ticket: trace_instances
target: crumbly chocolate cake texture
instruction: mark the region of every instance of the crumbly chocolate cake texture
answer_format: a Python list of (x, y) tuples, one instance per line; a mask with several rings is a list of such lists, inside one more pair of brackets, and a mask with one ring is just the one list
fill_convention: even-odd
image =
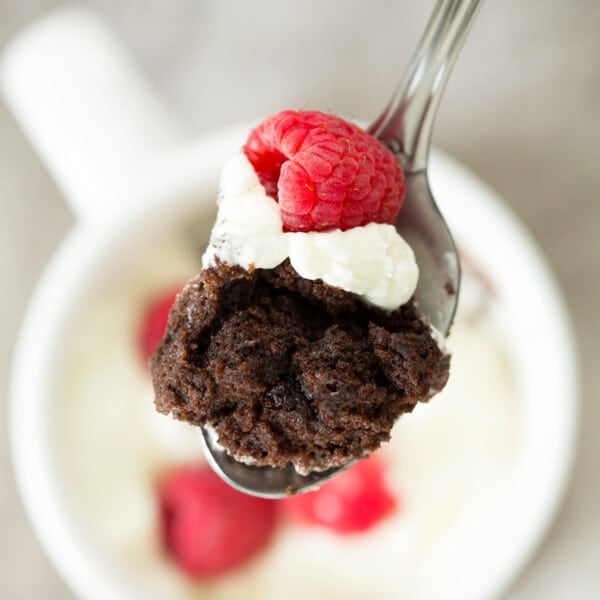
[(448, 378), (450, 358), (433, 339), (430, 328), (411, 301), (391, 313), (367, 304), (357, 296), (321, 282), (303, 279), (287, 261), (275, 268), (247, 270), (218, 262), (188, 282), (173, 304), (165, 334), (150, 362), (157, 410), (196, 425), (210, 425), (218, 434), (218, 441), (234, 458), (259, 465), (284, 467), (290, 462), (302, 473), (338, 466), (368, 454), (389, 438), (391, 428), (398, 417), (443, 388)]

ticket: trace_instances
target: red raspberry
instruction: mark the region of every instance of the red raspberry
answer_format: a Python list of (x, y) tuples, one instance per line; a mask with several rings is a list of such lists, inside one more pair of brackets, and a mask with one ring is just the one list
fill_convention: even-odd
[(244, 152), (254, 167), (268, 194), (279, 202), (285, 231), (314, 231), (338, 228), (343, 230), (373, 222), (392, 223), (400, 210), (405, 190), (404, 177), (396, 157), (375, 138), (358, 127), (338, 117), (314, 111), (297, 111), (286, 110), (271, 116), (251, 132), (244, 148)]
[(374, 526), (395, 509), (398, 503), (387, 487), (384, 480), (384, 466), (378, 458), (372, 457), (360, 461), (346, 471), (322, 486), (319, 490), (288, 498), (282, 501), (287, 514), (296, 520), (326, 527), (340, 534), (355, 533), (365, 531)]
[(208, 466), (198, 467), (182, 467), (168, 474), (159, 485), (159, 497), (161, 512), (163, 541), (167, 550), (177, 563), (188, 575), (196, 577), (209, 577), (218, 575), (239, 566), (248, 561), (266, 547), (274, 532), (277, 520), (276, 502), (242, 494), (223, 482)]
[(165, 332), (166, 327), (170, 310), (180, 289), (175, 290), (169, 290), (153, 300), (148, 306), (141, 324), (139, 335), (139, 346), (142, 357), (146, 362), (152, 355)]

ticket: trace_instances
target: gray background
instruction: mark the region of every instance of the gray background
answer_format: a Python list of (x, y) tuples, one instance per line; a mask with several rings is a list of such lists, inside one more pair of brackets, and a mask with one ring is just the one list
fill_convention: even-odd
[[(600, 247), (599, 167), (600, 153), (600, 3), (596, 0), (488, 0), (459, 60), (440, 113), (435, 142), (486, 179), (526, 223), (549, 258), (565, 293), (577, 330), (583, 377), (583, 416), (579, 451), (573, 482), (562, 511), (539, 553), (508, 594), (509, 599), (600, 598), (600, 489), (598, 462), (600, 451), (600, 372), (598, 368), (600, 283), (597, 253)], [(191, 135), (286, 108), (318, 108), (367, 119), (376, 114), (393, 90), (434, 1), (264, 0), (257, 2), (202, 0), (95, 0), (87, 3), (103, 12), (136, 55), (172, 107), (189, 123)], [(1, 283), (0, 389), (4, 401), (13, 344), (28, 297), (47, 260), (74, 221), (50, 178), (0, 101), (0, 271)], [(0, 412), (0, 598), (72, 598), (44, 557), (27, 523), (14, 486), (6, 439), (5, 409)], [(0, 0), (0, 46), (35, 15), (62, 3), (51, 0)]]

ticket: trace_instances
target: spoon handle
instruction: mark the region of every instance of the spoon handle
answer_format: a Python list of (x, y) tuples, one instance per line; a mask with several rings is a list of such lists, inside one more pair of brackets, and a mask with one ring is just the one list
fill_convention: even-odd
[(414, 173), (426, 170), (434, 121), (447, 80), (482, 0), (438, 0), (437, 4), (401, 84), (387, 107), (371, 128), (370, 132), (391, 148), (401, 159), (406, 173)]

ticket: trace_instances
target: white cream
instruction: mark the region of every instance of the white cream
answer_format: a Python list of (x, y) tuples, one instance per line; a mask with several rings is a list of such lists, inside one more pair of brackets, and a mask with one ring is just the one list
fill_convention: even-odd
[(220, 186), (218, 215), (212, 231), (210, 241), (202, 259), (204, 267), (214, 263), (215, 258), (232, 265), (239, 265), (248, 270), (253, 266), (257, 268), (273, 268), (285, 260), (288, 254), (287, 239), (284, 234), (278, 205), (273, 199), (267, 196), (254, 170), (244, 154), (239, 153), (227, 162), (222, 171)]
[(98, 292), (75, 324), (58, 373), (62, 381), (56, 411), (60, 442), (60, 463), (74, 522), (92, 546), (117, 566), (131, 592), (121, 598), (224, 600), (234, 598), (269, 600), (344, 600), (355, 598), (440, 600), (473, 574), (462, 567), (494, 556), (493, 538), (520, 450), (520, 414), (504, 347), (489, 316), (467, 297), (477, 289), (466, 285), (449, 345), (453, 353), (452, 376), (446, 388), (428, 405), (421, 405), (396, 424), (391, 440), (379, 450), (387, 466), (386, 475), (391, 489), (400, 502), (400, 509), (373, 529), (358, 535), (338, 536), (326, 529), (281, 522), (269, 548), (249, 563), (213, 580), (196, 582), (184, 576), (166, 557), (161, 547), (159, 508), (155, 498), (157, 478), (177, 465), (202, 463), (198, 433), (191, 426), (157, 414), (152, 404), (153, 392), (150, 377), (137, 353), (136, 332), (148, 298), (196, 272), (196, 248), (174, 240), (159, 243)]
[(319, 279), (328, 284), (358, 295), (370, 303), (388, 310), (393, 310), (408, 301), (416, 288), (419, 272), (412, 250), (392, 225), (374, 223), (344, 231), (338, 229), (325, 232), (294, 233), (284, 232), (277, 202), (267, 195), (252, 166), (243, 153), (238, 153), (225, 165), (221, 178), (218, 215), (208, 247), (203, 257), (203, 267), (213, 265), (216, 259), (245, 268), (274, 268), (289, 257), (291, 264), (302, 277), (313, 280)]

